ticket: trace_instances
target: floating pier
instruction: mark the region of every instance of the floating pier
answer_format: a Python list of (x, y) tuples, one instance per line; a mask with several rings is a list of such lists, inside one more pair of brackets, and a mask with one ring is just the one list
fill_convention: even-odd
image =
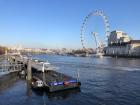
[[(76, 79), (67, 75), (57, 72), (53, 70), (48, 70), (44, 72), (44, 77), (42, 72), (38, 73), (40, 72), (33, 73), (33, 79), (36, 81), (38, 81), (39, 88), (41, 85), (40, 86), (41, 81), (43, 81), (42, 83), (43, 87), (47, 88), (49, 91), (50, 92), (58, 91), (63, 90), (69, 89), (73, 88), (80, 87), (80, 82)], [(36, 89), (36, 84), (35, 87)], [(40, 84), (39, 82), (40, 80)], [(33, 83), (34, 85), (34, 82)]]
[(20, 64), (24, 65), (26, 74), (26, 77), (28, 81), (31, 81), (31, 84), (32, 88), (37, 89), (46, 89), (50, 92), (60, 91), (68, 89), (77, 88), (79, 88), (81, 84), (82, 83), (80, 83), (78, 78), (76, 79), (70, 76), (66, 75), (62, 73), (60, 73), (54, 70), (50, 67), (50, 63), (36, 60), (32, 60), (27, 57), (15, 56), (10, 56), (10, 57), (14, 62), (18, 62)]

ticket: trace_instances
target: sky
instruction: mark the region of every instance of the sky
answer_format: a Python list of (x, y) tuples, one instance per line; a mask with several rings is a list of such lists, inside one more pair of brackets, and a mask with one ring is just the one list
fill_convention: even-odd
[[(23, 47), (40, 48), (82, 48), (80, 40), (80, 32), (83, 21), (86, 16), (91, 12), (96, 10), (100, 10), (104, 12), (109, 19), (110, 27), (110, 31), (117, 30), (121, 30), (127, 33), (134, 39), (140, 39), (140, 12), (139, 14), (140, 8), (140, 0), (0, 0), (0, 45), (9, 46), (18, 45), (22, 45)], [(89, 29), (93, 28), (96, 32), (103, 34), (98, 36), (100, 40), (105, 37), (104, 33), (105, 29), (104, 28), (103, 19), (100, 17), (92, 16), (93, 20), (89, 20), (88, 24), (87, 24), (89, 28), (85, 30), (87, 33), (84, 38), (88, 43), (88, 39), (90, 43), (89, 45), (92, 46), (92, 41), (94, 41), (89, 33), (92, 33)]]

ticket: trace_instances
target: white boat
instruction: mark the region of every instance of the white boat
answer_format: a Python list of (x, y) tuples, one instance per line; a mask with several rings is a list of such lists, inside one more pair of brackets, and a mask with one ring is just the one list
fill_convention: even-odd
[(0, 76), (2, 76), (6, 75), (10, 73), (9, 71), (4, 71), (6, 72), (0, 72)]
[(103, 53), (98, 53), (97, 52), (96, 57), (101, 58), (103, 58)]
[(43, 86), (43, 81), (41, 80), (35, 80), (33, 77), (32, 83), (32, 87), (35, 88), (42, 88)]
[(94, 54), (90, 55), (90, 57), (103, 58), (103, 55), (105, 54), (101, 53), (96, 53), (98, 54)]

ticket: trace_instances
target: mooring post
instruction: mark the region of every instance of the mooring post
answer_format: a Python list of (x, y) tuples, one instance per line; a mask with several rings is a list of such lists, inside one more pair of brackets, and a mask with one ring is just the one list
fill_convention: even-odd
[(31, 65), (31, 61), (32, 60), (28, 59), (27, 64), (27, 80), (31, 81), (30, 80), (32, 79), (32, 74)]
[(79, 73), (79, 69), (77, 69), (77, 80), (79, 83), (80, 74)]
[(32, 95), (31, 85), (31, 81), (28, 81), (27, 79), (27, 95), (30, 96)]
[(43, 84), (45, 84), (45, 73), (43, 72), (45, 72), (44, 68), (45, 70), (44, 66), (44, 62), (42, 66), (43, 78)]

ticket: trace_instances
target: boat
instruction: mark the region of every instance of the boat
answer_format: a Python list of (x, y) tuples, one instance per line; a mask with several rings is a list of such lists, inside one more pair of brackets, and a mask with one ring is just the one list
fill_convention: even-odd
[(38, 79), (34, 77), (33, 76), (31, 84), (32, 88), (37, 88), (35, 89), (39, 88), (43, 88), (44, 84), (43, 86), (43, 81)]
[(0, 72), (0, 77), (6, 75), (10, 73), (9, 71), (3, 71), (5, 72)]
[(97, 54), (93, 54), (92, 57), (101, 58), (103, 58), (103, 55), (105, 54), (101, 53), (95, 53)]
[[(46, 88), (50, 91), (48, 92), (52, 92), (64, 90), (74, 88), (80, 87), (81, 83), (80, 84), (79, 79), (76, 79), (72, 77), (62, 73), (56, 72), (58, 71), (52, 70), (49, 66), (50, 66), (50, 64), (47, 60), (46, 64), (45, 62), (42, 62), (43, 68), (42, 66), (42, 70), (33, 70), (32, 83), (32, 87), (35, 88)], [(47, 68), (46, 66), (47, 66), (48, 66)], [(45, 66), (46, 68), (45, 70)]]
[(33, 74), (34, 75), (33, 78), (32, 84), (33, 88), (43, 88), (41, 87), (45, 88), (50, 92), (52, 92), (64, 90), (74, 88), (79, 88), (81, 84), (78, 80), (74, 78), (69, 76), (62, 73), (57, 72), (53, 70), (46, 70), (45, 72), (44, 70), (44, 75), (43, 77), (43, 73), (39, 71)]

